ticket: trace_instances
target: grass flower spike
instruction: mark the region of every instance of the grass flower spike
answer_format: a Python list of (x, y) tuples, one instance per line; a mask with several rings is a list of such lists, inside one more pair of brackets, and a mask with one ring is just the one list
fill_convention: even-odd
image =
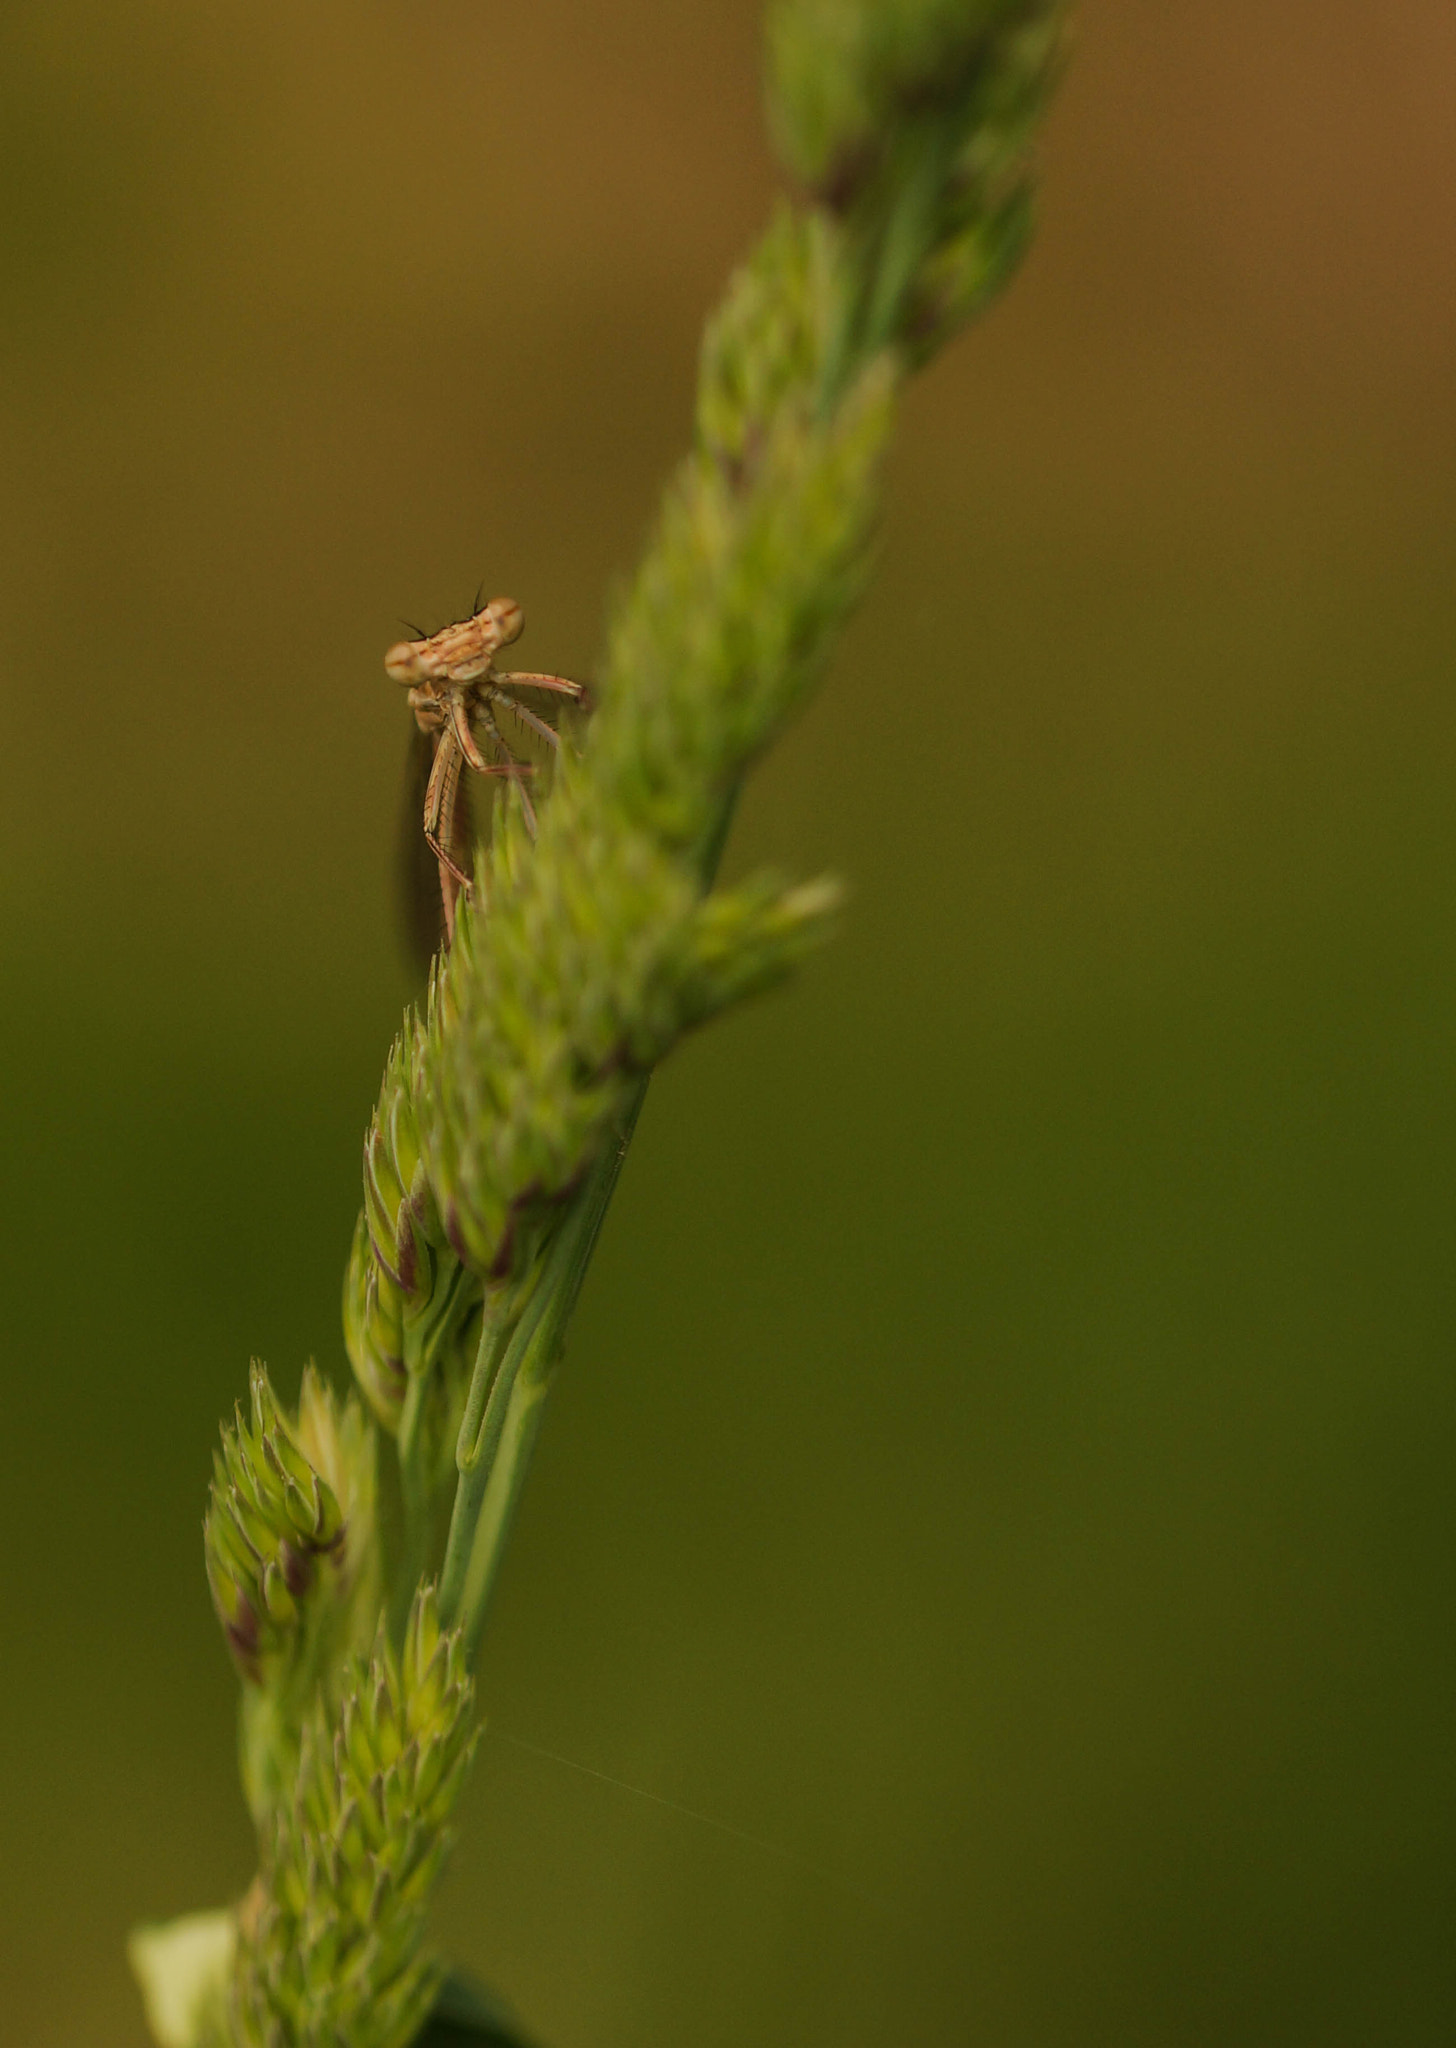
[(427, 1904), (452, 1840), (450, 1821), (478, 1736), (461, 1636), (441, 1633), (433, 1588), (416, 1595), (398, 1656), (381, 1627), (370, 1658), (350, 1661), (337, 1713), (318, 1703), (305, 1724), (295, 1781), (264, 1842), (264, 1866), (238, 1917), (240, 1929), (230, 1995), (214, 2018), (214, 2039), (244, 2048), (406, 2048), (429, 2013), (444, 1970), (421, 1941)]
[[(452, 941), (391, 1049), (364, 1145), (363, 1201), (343, 1286), (344, 1346), (364, 1400), (339, 1403), (310, 1371), (293, 1417), (255, 1366), (249, 1416), (224, 1431), (206, 1523), (207, 1578), (242, 1683), (242, 1774), (259, 1835), (259, 1874), (237, 1907), (136, 1936), (132, 1953), (162, 2048), (402, 2048), (422, 2035), (442, 1978), (423, 1933), (475, 1739), (471, 1668), (548, 1389), (652, 1071), (686, 1033), (786, 976), (834, 928), (839, 884), (761, 874), (725, 889), (716, 874), (742, 781), (812, 688), (865, 580), (879, 503), (879, 476), (905, 380), (1004, 283), (1029, 237), (1033, 136), (1060, 63), (1062, 16), (1056, 0), (774, 0), (768, 22), (770, 124), (800, 202), (781, 205), (732, 282), (704, 337), (691, 447), (668, 488), (641, 566), (611, 616), (593, 717), (562, 746), (542, 804), (501, 801), (468, 887), (446, 897)], [(468, 763), (486, 686), (458, 663), (423, 710)], [(390, 652), (404, 679), (495, 617), (490, 608), (462, 628)], [(377, 1445), (387, 1468), (376, 1513)]]

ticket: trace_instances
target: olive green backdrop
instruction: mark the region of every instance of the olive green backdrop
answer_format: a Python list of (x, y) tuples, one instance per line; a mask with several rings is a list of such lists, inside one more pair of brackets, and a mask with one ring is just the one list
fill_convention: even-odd
[[(482, 1668), (490, 1724), (439, 1918), (450, 1949), (512, 1995), (549, 2048), (1373, 2048), (1456, 2036), (1452, 1798), (1456, 1055), (1456, 123), (1456, 21), (1447, 0), (1088, 0), (1048, 143), (1040, 244), (1006, 301), (914, 391), (893, 469), (880, 574), (821, 698), (754, 784), (732, 857), (844, 872), (855, 890), (844, 937), (793, 989), (694, 1042), (656, 1082), (545, 1432)], [(408, 983), (395, 946), (390, 876), (407, 717), (379, 662), (399, 620), (457, 616), (483, 580), (525, 604), (532, 661), (590, 675), (606, 591), (626, 572), (687, 428), (698, 325), (771, 200), (749, 1), (11, 0), (0, 20), (0, 1302), (0, 2036), (21, 2048), (141, 2048), (121, 1942), (131, 1921), (224, 1901), (252, 1869), (232, 1755), (233, 1680), (207, 1606), (198, 1533), (215, 1424), (259, 1352), (290, 1390), (307, 1354), (341, 1367), (337, 1301), (368, 1107)], [(535, 1753), (543, 1749), (726, 1823), (733, 1835)]]

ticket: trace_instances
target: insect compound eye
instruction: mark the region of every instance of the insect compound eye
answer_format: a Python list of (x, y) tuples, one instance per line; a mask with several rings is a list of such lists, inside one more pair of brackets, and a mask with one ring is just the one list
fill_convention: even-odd
[(508, 645), (519, 637), (523, 629), (524, 619), (521, 607), (514, 599), (503, 597), (492, 598), (485, 608), (499, 634), (499, 645)]
[(402, 684), (413, 684), (421, 681), (423, 673), (415, 642), (402, 642), (389, 647), (384, 658), (385, 672), (395, 681)]

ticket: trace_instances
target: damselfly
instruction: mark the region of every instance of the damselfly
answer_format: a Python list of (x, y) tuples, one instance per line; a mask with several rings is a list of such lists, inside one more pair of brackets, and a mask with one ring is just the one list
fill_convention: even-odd
[(518, 690), (540, 692), (581, 705), (588, 695), (583, 685), (560, 676), (534, 672), (497, 672), (494, 655), (520, 637), (524, 624), (521, 607), (511, 598), (494, 598), (470, 617), (434, 634), (395, 644), (385, 655), (385, 672), (406, 687), (428, 769), (423, 775), (422, 819), (424, 840), (437, 864), (445, 938), (452, 939), (458, 894), (470, 888), (468, 806), (462, 807), (461, 773), (467, 766), (480, 776), (506, 779), (516, 794), (528, 830), (534, 837), (537, 820), (528, 785), (537, 768), (509, 740), (500, 714), (557, 750), (561, 740), (554, 727), (517, 697)]

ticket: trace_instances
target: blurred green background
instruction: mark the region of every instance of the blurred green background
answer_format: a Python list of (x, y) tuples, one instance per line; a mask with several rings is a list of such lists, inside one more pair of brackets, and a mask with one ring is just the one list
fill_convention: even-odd
[[(891, 477), (880, 574), (821, 698), (755, 782), (732, 856), (852, 879), (846, 933), (795, 988), (692, 1043), (655, 1083), (542, 1443), (482, 1668), (490, 1725), (439, 1917), (450, 1950), (511, 1995), (548, 2047), (1087, 2048), (1444, 2043), (1456, 2036), (1452, 1712), (1456, 1075), (1456, 375), (1456, 18), (1447, 0), (1088, 0), (1047, 145), (1041, 240), (1006, 301), (915, 390)], [(342, 1367), (337, 1302), (365, 1120), (408, 983), (390, 895), (406, 717), (379, 659), (399, 620), (457, 616), (482, 580), (525, 604), (533, 663), (591, 674), (606, 591), (627, 572), (687, 427), (699, 324), (771, 201), (751, 1), (10, 0), (0, 20), (0, 1021), (4, 1082), (0, 2033), (26, 2048), (141, 2048), (126, 1927), (235, 1895), (253, 1864), (233, 1763), (233, 1680), (206, 1602), (199, 1529), (214, 1429), (261, 1353), (291, 1392), (306, 1355)], [(771, 1842), (760, 1848), (519, 1747), (527, 1742)]]

